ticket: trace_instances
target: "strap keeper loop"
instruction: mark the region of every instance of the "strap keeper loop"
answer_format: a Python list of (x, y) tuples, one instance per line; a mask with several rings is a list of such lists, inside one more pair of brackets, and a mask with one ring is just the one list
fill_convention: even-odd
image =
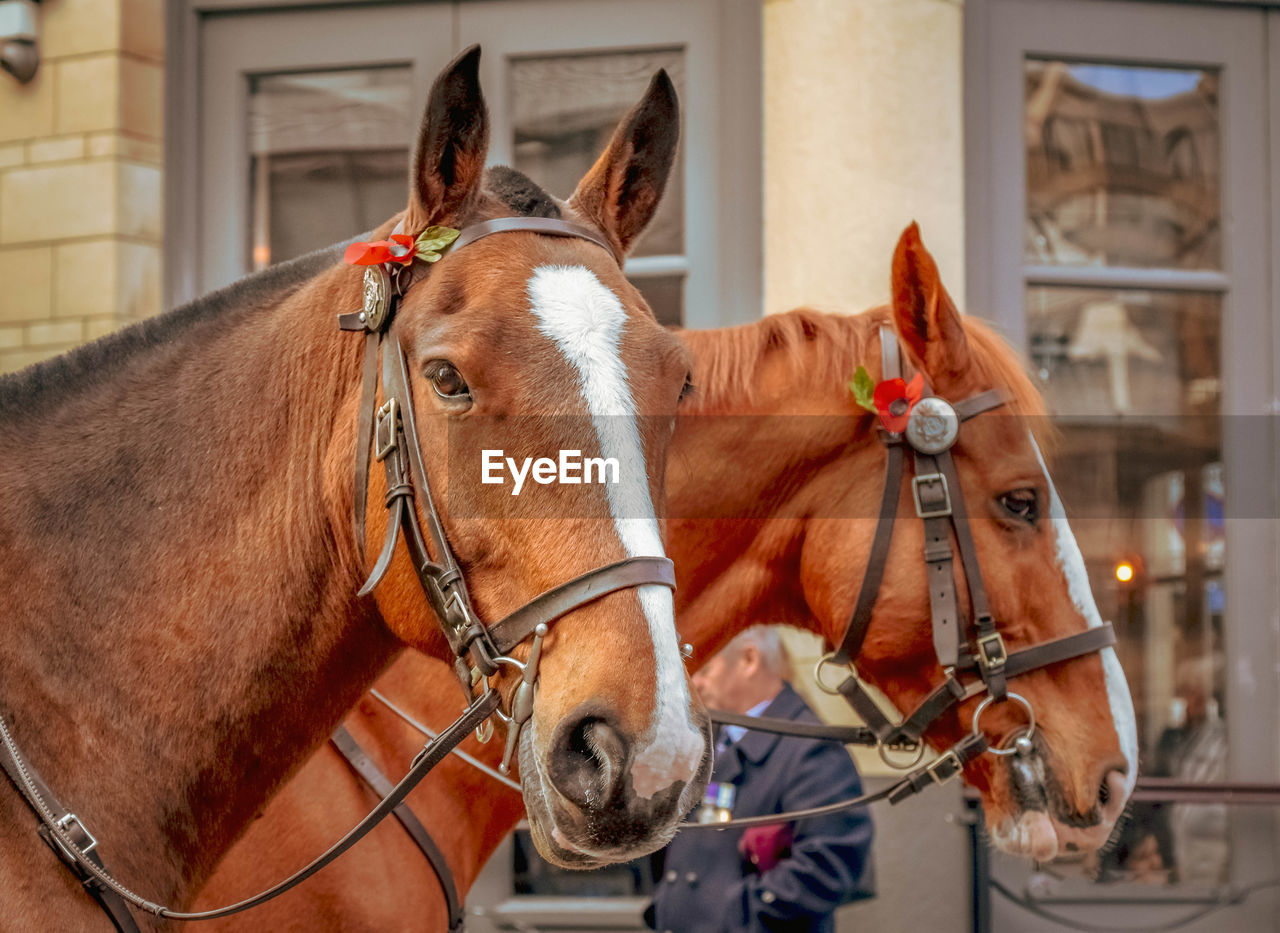
[(935, 563), (943, 561), (949, 561), (954, 559), (954, 554), (949, 538), (943, 538), (939, 544), (933, 544), (927, 538), (924, 550), (924, 558), (927, 563)]
[(400, 425), (399, 403), (394, 396), (389, 398), (377, 411), (375, 433), (375, 460), (381, 463), (397, 446), (397, 435)]

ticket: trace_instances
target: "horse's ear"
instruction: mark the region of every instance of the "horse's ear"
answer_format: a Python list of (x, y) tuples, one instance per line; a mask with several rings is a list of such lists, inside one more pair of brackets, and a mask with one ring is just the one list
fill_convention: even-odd
[(429, 94), (413, 163), (408, 210), (404, 222), (406, 232), (416, 232), (429, 225), (456, 221), (463, 215), (479, 192), (487, 150), (489, 127), (487, 110), (479, 83), (480, 46), (473, 45), (457, 56), (437, 77)]
[(924, 245), (917, 224), (913, 222), (901, 235), (893, 257), (891, 292), (894, 324), (899, 336), (915, 359), (935, 382), (944, 382), (963, 373), (970, 364), (969, 347), (959, 312), (942, 283), (936, 263)]
[(625, 254), (653, 217), (665, 187), (675, 157), (679, 135), (679, 107), (675, 89), (665, 70), (659, 70), (652, 79), (643, 98), (620, 123), (607, 148), (581, 181), (569, 203), (604, 231), (620, 255)]

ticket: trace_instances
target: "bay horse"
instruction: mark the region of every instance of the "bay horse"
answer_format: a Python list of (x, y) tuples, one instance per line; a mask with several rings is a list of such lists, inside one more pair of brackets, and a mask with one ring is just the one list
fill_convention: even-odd
[[(6, 595), (0, 626), (0, 713), (22, 756), (98, 842), (96, 849), (119, 880), (157, 904), (188, 906), (236, 839), (406, 645), (441, 660), (454, 654), (418, 582), (422, 573), (401, 545), (373, 596), (357, 596), (394, 513), (371, 507), (364, 541), (356, 538), (353, 463), (369, 465), (372, 446), (357, 445), (362, 342), (335, 326), (338, 313), (372, 308), (357, 271), (328, 251), (261, 273), (202, 300), (0, 381), (0, 586)], [(396, 340), (408, 365), (399, 419), (378, 415), (378, 459), (385, 465), (413, 443), (428, 454), (409, 466), (413, 528), (437, 517), (479, 618), (498, 618), (549, 588), (610, 561), (665, 563), (653, 502), (661, 502), (670, 423), (688, 378), (688, 352), (656, 320), (621, 271), (621, 261), (654, 212), (673, 160), (678, 132), (676, 92), (659, 72), (568, 202), (546, 200), (517, 172), (484, 170), (489, 126), (473, 47), (444, 69), (431, 89), (411, 168), (407, 209), (373, 234), (415, 236), (433, 226), (459, 229), (473, 241), (415, 269), (381, 347), (385, 363)], [(670, 587), (644, 578), (572, 607), (543, 639), (538, 693), (519, 747), (526, 806), (547, 857), (584, 865), (625, 858), (664, 845), (705, 784), (710, 754), (707, 715), (692, 698), (677, 644)], [(642, 465), (624, 515), (603, 486), (548, 491), (555, 513), (450, 517), (425, 490), (446, 490), (445, 432), (473, 411), (508, 419), (515, 443), (536, 444), (517, 415), (561, 415), (572, 446)], [(0, 782), (0, 916), (8, 929), (107, 930), (112, 923), (35, 831), (39, 823), (15, 779)], [(369, 501), (404, 502), (375, 466), (368, 480)], [(518, 678), (508, 658), (492, 681), (509, 695)], [(134, 912), (145, 929), (171, 924)], [(639, 431), (641, 414), (667, 429)]]
[[(683, 332), (694, 357), (694, 390), (678, 417), (667, 475), (667, 550), (678, 562), (677, 618), (681, 636), (693, 644), (692, 667), (705, 662), (736, 633), (755, 624), (782, 622), (815, 632), (836, 646), (846, 630), (871, 545), (885, 453), (871, 414), (854, 404), (847, 383), (859, 365), (878, 375), (879, 328), (891, 324), (907, 354), (940, 394), (954, 399), (998, 387), (1010, 397), (1010, 415), (985, 414), (965, 423), (955, 454), (985, 583), (1009, 649), (1050, 641), (1100, 624), (1075, 541), (1029, 428), (1043, 423), (1044, 405), (1014, 352), (982, 322), (958, 314), (913, 224), (894, 252), (891, 305), (849, 317), (799, 310), (733, 329)], [(1003, 851), (1040, 860), (1097, 849), (1108, 837), (1136, 780), (1137, 742), (1132, 702), (1114, 650), (1107, 648), (1017, 677), (1015, 690), (1035, 707), (1040, 800), (1015, 783), (1008, 759), (982, 755), (962, 775), (981, 795), (991, 841)], [(271, 906), (271, 930), (448, 930), (442, 885), (401, 826), (382, 826), (352, 858)], [(282, 872), (375, 799), (333, 747), (325, 747), (272, 803), (216, 873), (201, 899), (223, 900), (251, 887), (264, 864)], [(856, 668), (901, 710), (911, 709), (944, 679), (931, 639), (920, 521), (901, 500), (885, 577)], [(520, 796), (454, 755), (409, 800), (444, 855), (463, 898), (487, 859), (522, 815)], [(457, 702), (442, 685), (438, 662), (408, 652), (379, 680), (379, 692), (437, 730)], [(372, 697), (365, 697), (345, 725), (386, 775), (403, 772), (422, 735)], [(925, 734), (935, 749), (952, 745), (972, 727), (976, 696), (948, 712)], [(983, 730), (994, 737), (1016, 733), (1026, 724), (1014, 704), (1005, 702), (984, 713)], [(492, 767), (501, 749), (471, 740), (464, 750)], [(329, 805), (332, 821), (311, 821), (321, 801)], [(221, 930), (249, 929), (231, 920)]]

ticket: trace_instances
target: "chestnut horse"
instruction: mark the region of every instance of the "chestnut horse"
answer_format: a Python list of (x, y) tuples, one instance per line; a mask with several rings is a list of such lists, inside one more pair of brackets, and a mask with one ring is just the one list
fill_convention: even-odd
[[(373, 597), (357, 597), (389, 524), (383, 509), (370, 507), (366, 542), (355, 540), (352, 475), (361, 384), (360, 339), (337, 330), (335, 315), (362, 307), (361, 275), (328, 251), (256, 276), (186, 307), (0, 381), (0, 586), (7, 595), (0, 625), (0, 712), (25, 757), (98, 840), (97, 851), (120, 881), (160, 905), (188, 905), (237, 838), (406, 644), (436, 658), (453, 657), (402, 546)], [(649, 466), (630, 490), (625, 517), (605, 486), (573, 486), (556, 513), (441, 518), (481, 618), (496, 619), (546, 589), (601, 565), (640, 555), (656, 563), (664, 554), (652, 502), (661, 502), (669, 428), (688, 378), (689, 356), (625, 280), (619, 263), (655, 211), (675, 153), (678, 119), (674, 87), (661, 72), (567, 203), (552, 203), (515, 172), (484, 172), (488, 125), (474, 48), (445, 68), (430, 92), (399, 227), (412, 237), (433, 224), (461, 228), (502, 217), (561, 217), (587, 231), (585, 237), (502, 231), (418, 268), (389, 332), (404, 347), (428, 485), (446, 488), (445, 431), (469, 413), (562, 415), (571, 446)], [(661, 847), (701, 792), (710, 765), (706, 713), (692, 699), (677, 641), (670, 588), (649, 584), (615, 591), (556, 620), (542, 650), (540, 687), (520, 748), (526, 803), (548, 856), (590, 865)], [(0, 914), (7, 929), (108, 930), (109, 919), (36, 833), (37, 818), (9, 781), (0, 780)], [(381, 503), (387, 488), (374, 468), (368, 500)], [(310, 818), (326, 823), (341, 811), (326, 800)], [(668, 429), (638, 431), (637, 415), (652, 415)], [(136, 913), (139, 924), (171, 925)], [(249, 913), (250, 927), (273, 926)], [(508, 665), (497, 686), (514, 681)]]
[[(879, 373), (879, 327), (890, 322), (913, 362), (944, 397), (959, 398), (996, 387), (1010, 395), (1013, 417), (987, 413), (965, 424), (955, 454), (987, 589), (1010, 651), (1099, 625), (1077, 546), (1027, 428), (1043, 415), (1042, 402), (1013, 352), (980, 321), (959, 317), (913, 224), (903, 236), (893, 260), (892, 305), (849, 318), (800, 310), (729, 330), (683, 333), (694, 356), (694, 392), (680, 413), (668, 468), (668, 552), (678, 560), (678, 624), (700, 665), (740, 630), (758, 623), (787, 622), (841, 643), (871, 544), (885, 455), (870, 414), (853, 404), (847, 382), (858, 365)], [(1101, 846), (1123, 808), (1136, 776), (1136, 734), (1131, 699), (1112, 648), (1019, 676), (1010, 686), (1035, 706), (1044, 798), (1036, 802), (1014, 792), (1006, 759), (983, 756), (966, 768), (963, 778), (981, 792), (991, 840), (1004, 851), (1044, 860)], [(273, 905), (272, 930), (446, 930), (445, 903), (437, 878), (406, 832), (382, 825), (351, 859)], [(264, 865), (286, 870), (376, 799), (331, 747), (316, 755), (227, 858), (201, 898), (223, 900), (250, 888)], [(911, 708), (943, 679), (931, 640), (920, 522), (901, 500), (888, 567), (857, 668), (902, 710)], [(408, 800), (441, 848), (463, 897), (485, 861), (521, 816), (520, 795), (452, 755)], [(439, 664), (409, 652), (380, 679), (378, 691), (437, 729), (458, 703), (442, 685)], [(368, 696), (345, 723), (386, 774), (402, 773), (422, 736)], [(941, 719), (925, 736), (935, 748), (951, 745), (971, 727), (976, 697)], [(1025, 725), (1012, 703), (984, 713), (983, 726), (994, 742)], [(470, 740), (464, 750), (492, 765), (501, 749)], [(313, 820), (321, 801), (335, 815), (328, 821)], [(223, 930), (250, 928), (230, 921)]]

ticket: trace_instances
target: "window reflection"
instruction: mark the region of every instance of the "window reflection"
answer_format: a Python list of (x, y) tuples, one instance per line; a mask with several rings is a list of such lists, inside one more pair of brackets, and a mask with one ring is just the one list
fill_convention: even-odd
[(409, 113), (410, 69), (406, 66), (253, 76), (250, 80), (248, 113), (251, 168), (252, 227), (250, 265), (255, 270), (343, 240), (374, 227), (405, 207), (409, 140), (412, 132)]
[[(511, 108), (514, 137), (514, 166), (555, 195), (566, 198), (608, 143), (617, 124), (642, 95), (656, 70), (665, 67), (680, 95), (684, 96), (685, 54), (682, 48), (666, 48), (517, 58), (510, 65)], [(684, 147), (680, 147), (664, 195), (651, 224), (632, 250), (632, 258), (684, 255)], [(683, 322), (683, 274), (655, 273), (641, 262), (628, 264), (628, 275), (644, 294), (661, 322), (676, 325)]]
[[(1061, 440), (1055, 475), (1085, 559), (1100, 612), (1115, 623), (1120, 641), (1117, 647), (1138, 712), (1142, 775), (1192, 781), (1221, 781), (1227, 777), (1223, 653), (1226, 490), (1223, 479), (1221, 425), (1221, 297), (1197, 293), (1032, 286), (1026, 296), (1032, 368), (1056, 416)], [(1185, 881), (1218, 883), (1229, 869), (1225, 810), (1219, 805), (1136, 804), (1113, 849), (1100, 863), (1103, 878), (1162, 882)]]
[(1024, 254), (1026, 262), (1070, 265), (1091, 264), (1144, 267), (1217, 268), (1221, 265), (1219, 189), (1219, 155), (1218, 76), (1215, 70), (1155, 68), (1028, 59), (1025, 66), (1025, 132), (1028, 212)]
[[(514, 166), (558, 196), (566, 198), (606, 146), (619, 121), (641, 97), (656, 70), (665, 67), (682, 98), (684, 94), (684, 51), (678, 48), (522, 58), (511, 63), (512, 113), (515, 145)], [(659, 211), (633, 254), (639, 256), (683, 253), (683, 155), (678, 155)]]

